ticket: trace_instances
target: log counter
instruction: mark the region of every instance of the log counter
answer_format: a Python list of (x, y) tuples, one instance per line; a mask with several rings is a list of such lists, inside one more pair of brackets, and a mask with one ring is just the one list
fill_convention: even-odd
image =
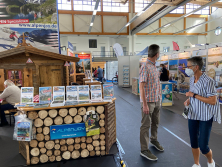
[[(26, 160), (27, 165), (32, 165), (41, 163), (54, 162), (64, 160), (83, 158), (97, 156), (103, 156), (109, 154), (109, 150), (116, 141), (116, 120), (115, 103), (115, 99), (110, 103), (106, 102), (98, 103), (81, 104), (73, 106), (50, 107), (44, 108), (17, 108), (20, 110), (25, 111), (28, 117), (33, 120), (34, 131), (36, 134), (36, 139), (29, 142), (19, 142), (19, 151)], [(82, 137), (54, 140), (50, 140), (50, 126), (53, 125), (71, 124), (78, 123), (83, 123), (83, 117), (87, 111), (91, 111), (91, 110), (95, 111), (99, 117), (100, 135), (96, 135), (88, 137)]]

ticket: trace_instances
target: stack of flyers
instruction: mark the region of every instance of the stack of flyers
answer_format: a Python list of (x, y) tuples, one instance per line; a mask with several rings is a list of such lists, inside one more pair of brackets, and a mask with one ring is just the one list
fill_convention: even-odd
[(78, 101), (78, 104), (88, 104), (92, 102), (89, 101)]
[(53, 107), (64, 106), (65, 101), (64, 103), (64, 101), (52, 101), (51, 105), (49, 106)]
[(39, 103), (43, 104), (47, 103), (47, 104), (51, 103), (52, 93), (52, 88), (50, 87), (39, 87)]
[(21, 90), (21, 103), (33, 103), (33, 99), (34, 89), (33, 87), (22, 87)]
[(45, 103), (38, 103), (33, 107), (36, 108), (44, 108), (49, 107), (49, 104)]
[(78, 105), (79, 104), (78, 101), (66, 101), (65, 104), (65, 106), (69, 106)]
[(90, 101), (89, 94), (89, 86), (87, 85), (83, 85), (85, 86), (78, 86), (79, 99), (78, 97), (79, 101)]
[(69, 101), (77, 101), (78, 99), (78, 87), (76, 86), (67, 86), (66, 89), (66, 100)]
[(102, 92), (101, 85), (91, 85), (91, 101), (94, 102), (101, 102), (102, 100)]
[(26, 105), (26, 103), (18, 103), (17, 104), (16, 103), (14, 107), (16, 108), (19, 107), (25, 107)]
[(104, 84), (103, 87), (104, 96), (104, 100), (102, 101), (111, 102), (112, 102), (112, 100), (114, 97), (114, 93), (113, 84)]
[(33, 107), (37, 104), (35, 103), (28, 103), (27, 102), (26, 107)]

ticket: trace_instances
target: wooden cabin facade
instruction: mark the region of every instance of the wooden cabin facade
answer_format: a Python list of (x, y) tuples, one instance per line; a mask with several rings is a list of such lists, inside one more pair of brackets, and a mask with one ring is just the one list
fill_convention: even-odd
[[(0, 91), (4, 91), (4, 81), (7, 79), (11, 79), (17, 86), (28, 87), (34, 87), (34, 91), (35, 95), (39, 93), (39, 87), (54, 86), (64, 86), (69, 85), (69, 74), (68, 67), (65, 67), (64, 65), (66, 61), (71, 62), (78, 62), (79, 58), (67, 56), (55, 53), (37, 49), (37, 48), (30, 46), (22, 46), (4, 52), (0, 52)], [(32, 63), (28, 63), (29, 57)]]

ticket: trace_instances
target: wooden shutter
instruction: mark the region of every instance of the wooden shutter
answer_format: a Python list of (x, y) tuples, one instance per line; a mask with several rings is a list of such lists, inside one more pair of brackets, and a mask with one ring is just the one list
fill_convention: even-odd
[(0, 90), (1, 92), (4, 91), (4, 83), (5, 79), (4, 74), (4, 69), (0, 69)]
[(24, 70), (24, 79), (23, 83), (24, 83), (23, 87), (33, 87), (33, 82), (32, 69), (24, 68), (23, 72)]

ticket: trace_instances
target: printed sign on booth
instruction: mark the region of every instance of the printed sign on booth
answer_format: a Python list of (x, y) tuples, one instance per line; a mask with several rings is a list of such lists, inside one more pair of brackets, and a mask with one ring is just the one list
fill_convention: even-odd
[(50, 139), (53, 140), (60, 139), (71, 138), (82, 137), (86, 136), (86, 132), (85, 123), (79, 123), (75, 124), (59, 125), (54, 125), (50, 126)]

